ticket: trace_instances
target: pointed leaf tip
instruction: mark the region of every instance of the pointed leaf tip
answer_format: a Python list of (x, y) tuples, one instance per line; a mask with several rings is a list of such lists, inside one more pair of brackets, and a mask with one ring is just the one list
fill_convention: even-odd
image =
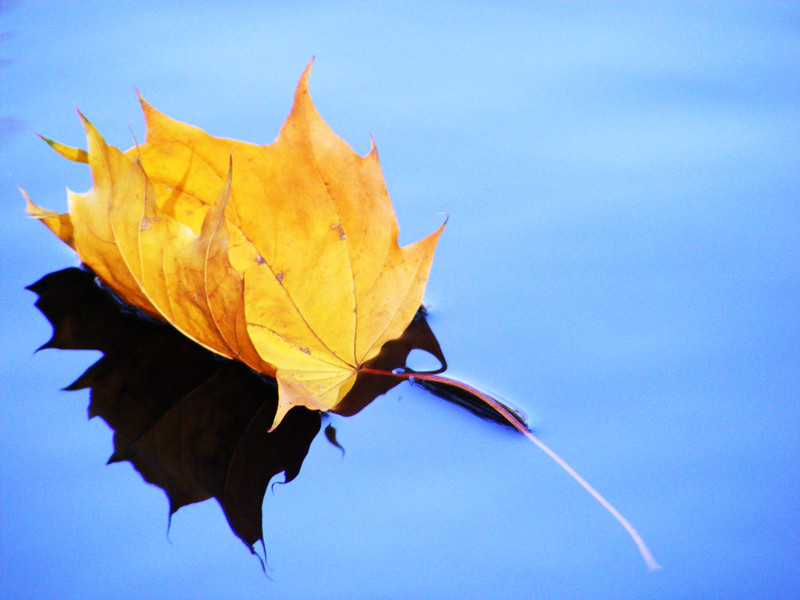
[(272, 433), (280, 424), (286, 415), (294, 406), (288, 402), (283, 398), (279, 396), (279, 400), (275, 415), (272, 424), (269, 429), (267, 433)]
[(145, 99), (141, 93), (138, 88), (135, 88), (136, 95), (139, 102), (142, 107), (150, 107), (150, 105)]
[(300, 95), (304, 93), (307, 94), (309, 93), (308, 86), (311, 71), (314, 63), (314, 59), (312, 59), (305, 68), (298, 82), (295, 94), (295, 100)]
[(50, 139), (42, 135), (37, 134), (42, 140), (63, 157), (70, 161), (84, 163), (88, 164), (89, 160), (88, 154), (85, 150), (78, 148), (70, 147)]
[(26, 212), (32, 217), (39, 220), (43, 223), (60, 239), (69, 246), (74, 247), (74, 231), (69, 214), (60, 214), (50, 210), (40, 207), (33, 202), (23, 188), (19, 187), (19, 189), (26, 202)]

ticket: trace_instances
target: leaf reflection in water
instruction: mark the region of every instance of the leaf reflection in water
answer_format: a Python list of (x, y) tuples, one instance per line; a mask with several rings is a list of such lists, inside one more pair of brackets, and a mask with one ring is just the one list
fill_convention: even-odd
[[(100, 416), (114, 430), (114, 450), (109, 462), (130, 461), (145, 480), (164, 489), (169, 499), (170, 516), (186, 505), (214, 498), (218, 501), (232, 530), (254, 554), (257, 542), (263, 542), (262, 503), (269, 481), (283, 471), (286, 483), (295, 479), (321, 425), (321, 413), (296, 406), (273, 432), (269, 432), (278, 404), (276, 380), (256, 373), (243, 364), (214, 355), (164, 323), (149, 318), (119, 302), (88, 269), (70, 268), (49, 274), (27, 288), (39, 295), (36, 305), (55, 329), (52, 338), (40, 348), (100, 350), (104, 355), (66, 390), (90, 389), (89, 417)], [(431, 353), (446, 369), (446, 361), (421, 309), (401, 337), (385, 344), (380, 354), (364, 366), (389, 372), (403, 367), (410, 352), (417, 348)], [(352, 390), (334, 410), (349, 417), (403, 380), (361, 373)], [(508, 423), (502, 415), (489, 412), (478, 399), (454, 399), (446, 385), (427, 384), (426, 389), (496, 422)], [(325, 434), (335, 440), (332, 431)]]
[(281, 426), (268, 434), (277, 406), (277, 388), (275, 381), (262, 377), (239, 362), (222, 360), (163, 323), (150, 320), (124, 306), (96, 282), (94, 274), (86, 270), (71, 268), (49, 274), (28, 288), (39, 295), (36, 305), (54, 326), (53, 337), (42, 348), (101, 350), (105, 355), (76, 380), (67, 390), (90, 389), (89, 417), (100, 416), (114, 431), (114, 451), (108, 463), (129, 460), (145, 480), (162, 488), (169, 498), (170, 516), (183, 506), (216, 497), (234, 533), (251, 549), (262, 537), (262, 501), (270, 479), (283, 471), (287, 482), (295, 478), (321, 423), (319, 413), (303, 409), (293, 410)]

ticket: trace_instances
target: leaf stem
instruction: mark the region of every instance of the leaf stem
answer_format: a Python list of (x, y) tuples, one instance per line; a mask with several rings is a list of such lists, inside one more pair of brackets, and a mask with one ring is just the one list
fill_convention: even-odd
[(452, 379), (438, 375), (410, 372), (400, 372), (396, 373), (361, 367), (360, 372), (380, 375), (391, 376), (411, 380), (416, 379), (437, 382), (454, 386), (474, 395), (500, 414), (516, 429), (541, 449), (601, 504), (623, 527), (634, 541), (649, 570), (653, 571), (661, 568), (640, 535), (624, 516), (564, 460), (539, 439), (502, 404), (490, 396), (468, 384)]

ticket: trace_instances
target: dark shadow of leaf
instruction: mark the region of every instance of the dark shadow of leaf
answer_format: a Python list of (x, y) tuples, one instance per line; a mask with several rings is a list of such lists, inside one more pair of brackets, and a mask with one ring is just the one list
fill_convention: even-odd
[(114, 451), (109, 462), (130, 461), (145, 480), (164, 489), (170, 501), (170, 515), (183, 506), (216, 497), (234, 533), (251, 549), (262, 536), (262, 501), (270, 479), (283, 471), (286, 482), (295, 478), (321, 423), (319, 413), (303, 409), (294, 409), (274, 432), (268, 433), (277, 405), (277, 390), (274, 380), (261, 376), (239, 363), (218, 358), (167, 325), (148, 319), (120, 304), (110, 293), (96, 283), (93, 273), (75, 267), (50, 274), (28, 288), (40, 295), (36, 305), (54, 326), (53, 338), (41, 348), (96, 349), (105, 354), (67, 389), (90, 389), (89, 417), (101, 416), (114, 431)]
[[(130, 461), (145, 480), (164, 489), (169, 499), (170, 516), (183, 506), (214, 497), (219, 503), (234, 533), (254, 552), (254, 546), (262, 537), (262, 501), (270, 480), (282, 472), (287, 483), (297, 476), (311, 444), (321, 427), (320, 413), (300, 407), (293, 408), (273, 433), (268, 431), (277, 407), (277, 387), (274, 379), (257, 374), (242, 363), (217, 357), (167, 325), (147, 317), (118, 301), (88, 269), (68, 268), (47, 275), (27, 288), (39, 295), (36, 305), (53, 325), (53, 336), (42, 348), (100, 350), (104, 355), (66, 390), (90, 389), (89, 417), (100, 416), (114, 430), (114, 450), (109, 462)], [(447, 367), (444, 355), (425, 318), (422, 308), (401, 337), (385, 344), (378, 356), (364, 366), (387, 372), (403, 367), (411, 350), (426, 350), (441, 362), (441, 371)], [(358, 412), (376, 398), (404, 380), (393, 377), (362, 373), (349, 393), (333, 412), (347, 416)], [(444, 384), (426, 382), (426, 389), (481, 416), (507, 425), (505, 419), (477, 400)], [(332, 427), (325, 436), (340, 449)]]

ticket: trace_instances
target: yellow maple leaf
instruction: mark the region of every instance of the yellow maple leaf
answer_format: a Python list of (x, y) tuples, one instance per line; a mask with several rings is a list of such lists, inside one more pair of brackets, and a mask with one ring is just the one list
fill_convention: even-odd
[(94, 126), (81, 115), (88, 141), (86, 152), (46, 140), (63, 157), (90, 165), (94, 186), (84, 194), (68, 191), (69, 214), (61, 215), (36, 206), (26, 195), (29, 213), (44, 222), (56, 235), (76, 250), (81, 260), (125, 301), (168, 322), (189, 337), (218, 354), (243, 361), (254, 370), (277, 377), (280, 401), (273, 429), (292, 406), (300, 405), (319, 410), (333, 409), (352, 386), (362, 365), (377, 355), (384, 343), (402, 335), (421, 302), (440, 228), (422, 240), (402, 248), (398, 245), (398, 227), (374, 147), (362, 158), (329, 128), (312, 104), (308, 90), (309, 65), (298, 82), (292, 110), (273, 144), (262, 146), (213, 137), (199, 129), (170, 119), (142, 100), (147, 127), (145, 144), (124, 152), (106, 144)]
[[(170, 119), (141, 100), (147, 127), (145, 144), (124, 152), (106, 144), (94, 126), (81, 115), (89, 144), (86, 151), (45, 139), (62, 157), (90, 165), (94, 186), (84, 194), (68, 191), (69, 214), (59, 214), (35, 205), (23, 190), (29, 214), (40, 220), (75, 251), (119, 297), (152, 316), (166, 321), (191, 339), (222, 356), (240, 360), (258, 372), (277, 378), (280, 399), (271, 429), (276, 428), (291, 407), (301, 405), (316, 410), (334, 410), (352, 388), (359, 372), (384, 376), (393, 374), (363, 366), (389, 341), (399, 337), (411, 321), (421, 301), (442, 226), (422, 240), (401, 249), (398, 245), (398, 227), (374, 148), (361, 158), (326, 125), (312, 104), (308, 90), (309, 64), (298, 82), (292, 109), (273, 144), (261, 146), (210, 136), (200, 129)], [(541, 448), (585, 488), (627, 529), (651, 570), (659, 567), (636, 530), (596, 490), (535, 436), (508, 407), (470, 385), (435, 374), (403, 373), (396, 376), (450, 385), (480, 399)]]

